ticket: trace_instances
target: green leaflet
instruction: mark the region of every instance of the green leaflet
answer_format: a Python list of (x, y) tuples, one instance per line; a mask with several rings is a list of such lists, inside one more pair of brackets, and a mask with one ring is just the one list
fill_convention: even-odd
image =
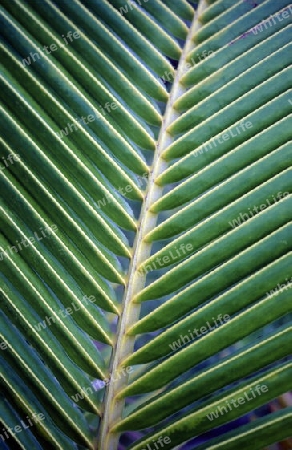
[(205, 117), (205, 112), (208, 111), (208, 115), (211, 116), (227, 105), (238, 99), (247, 92), (249, 92), (268, 80), (276, 74), (288, 67), (290, 64), (291, 44), (289, 43), (273, 53), (268, 53), (268, 57), (262, 59), (251, 68), (242, 73), (238, 76), (235, 75), (230, 82), (225, 81), (223, 87), (216, 89), (213, 95), (213, 89), (204, 101), (200, 104), (190, 108), (194, 101), (187, 93), (185, 103), (181, 98), (180, 108), (184, 110), (187, 109), (189, 110), (175, 122), (170, 128), (170, 132), (174, 135), (187, 131), (195, 125), (201, 122)]
[[(272, 239), (276, 239), (277, 234), (276, 229), (283, 227), (282, 230), (287, 229), (287, 233), (291, 232), (291, 210), (287, 209), (291, 204), (292, 199), (288, 199), (281, 204), (277, 204), (273, 207), (264, 211), (253, 219), (253, 235), (250, 234), (250, 230), (251, 222), (246, 222), (241, 226), (220, 238), (216, 241), (203, 248), (199, 253), (192, 256), (176, 266), (167, 273), (147, 287), (136, 296), (135, 302), (139, 302), (159, 297), (176, 291), (190, 281), (195, 279), (220, 264), (235, 256), (241, 251), (264, 238), (268, 235)], [(228, 246), (226, 243), (228, 239)]]
[[(270, 79), (245, 94), (239, 99), (235, 101), (231, 108), (227, 106), (209, 118), (206, 118), (206, 111), (204, 118), (205, 120), (200, 123), (185, 135), (174, 142), (165, 152), (164, 157), (167, 159), (182, 156), (197, 147), (224, 130), (228, 127), (235, 124), (235, 122), (244, 117), (282, 93), (292, 86), (289, 77), (291, 72), (291, 68), (287, 68)], [(198, 116), (198, 121), (201, 122), (201, 116)], [(210, 136), (210, 128), (212, 133)], [(219, 105), (217, 103), (217, 110)]]
[[(78, 364), (84, 370), (92, 375), (101, 378), (105, 378), (104, 369), (104, 362), (101, 355), (90, 340), (74, 323), (70, 316), (63, 320), (60, 310), (63, 306), (58, 304), (54, 298), (49, 296), (45, 289), (33, 275), (28, 267), (18, 260), (18, 267), (7, 255), (3, 264), (3, 272), (9, 281), (14, 285), (37, 312), (42, 320), (53, 317), (49, 322), (53, 332), (57, 338), (61, 340), (65, 349), (72, 359), (76, 360), (78, 354), (76, 350), (81, 350), (84, 345), (86, 350), (78, 357)], [(98, 336), (103, 341), (110, 343), (108, 337), (104, 332)], [(34, 285), (30, 284), (29, 278), (33, 279)], [(41, 323), (36, 321), (34, 325), (36, 327)], [(1, 247), (2, 252), (4, 247)]]
[(186, 0), (183, 0), (180, 2), (175, 3), (170, 0), (164, 0), (164, 2), (171, 10), (177, 14), (182, 18), (187, 20), (191, 20), (193, 18), (194, 12), (190, 5), (188, 4)]
[(289, 355), (291, 351), (291, 327), (279, 331), (275, 336), (269, 336), (259, 342), (253, 347), (246, 347), (233, 355), (232, 357), (224, 358), (219, 364), (211, 366), (208, 370), (202, 371), (182, 385), (176, 387), (168, 390), (162, 394), (147, 402), (140, 408), (132, 413), (118, 425), (121, 430), (146, 428), (155, 425), (163, 419), (176, 412), (195, 401), (235, 381), (256, 371), (257, 369), (262, 368), (277, 360)]
[[(234, 450), (241, 446), (248, 450), (253, 450), (273, 444), (273, 443), (283, 441), (287, 438), (289, 438), (292, 421), (291, 407), (288, 407), (283, 410), (278, 411), (272, 414), (268, 415), (268, 417), (258, 419), (257, 421), (241, 427), (239, 431), (226, 433), (224, 437), (224, 442), (221, 442), (217, 439), (213, 439), (208, 443), (208, 447), (210, 450), (214, 450), (218, 448), (222, 448), (223, 444), (226, 450)], [(197, 450), (203, 450), (206, 446), (198, 446)]]
[[(19, 144), (25, 142), (26, 146), (30, 151), (27, 156), (30, 166), (34, 168), (38, 165), (42, 165), (43, 169), (40, 172), (48, 183), (58, 191), (60, 190), (63, 194), (59, 199), (63, 204), (64, 208), (68, 210), (68, 204), (71, 211), (75, 212), (77, 217), (82, 215), (83, 220), (91, 232), (94, 233), (96, 229), (93, 225), (96, 219), (100, 222), (101, 230), (99, 237), (100, 241), (109, 242), (103, 236), (103, 231), (112, 237), (117, 233), (117, 239), (115, 247), (112, 244), (111, 249), (116, 249), (116, 251), (124, 256), (129, 256), (130, 252), (127, 246), (127, 242), (124, 236), (118, 228), (113, 226), (109, 221), (102, 217), (102, 215), (98, 215), (94, 209), (72, 185), (66, 178), (59, 169), (52, 164), (49, 159), (32, 140), (29, 134), (19, 127), (15, 121), (2, 110), (5, 119), (10, 128), (3, 129), (3, 133), (9, 142), (15, 145), (15, 150), (19, 150), (20, 158), (24, 153), (24, 161), (26, 156)], [(7, 134), (8, 129), (10, 131), (9, 140)], [(47, 170), (48, 166), (52, 170)], [(14, 133), (10, 134), (13, 129)], [(14, 132), (16, 128), (17, 133)], [(80, 218), (78, 221), (81, 222)]]
[[(291, 309), (289, 290), (285, 290), (270, 297), (265, 298), (246, 311), (243, 312), (213, 332), (205, 336), (161, 363), (148, 372), (121, 392), (120, 396), (130, 395), (152, 391), (161, 387), (168, 383), (180, 374), (185, 372), (196, 364), (219, 351), (267, 324), (271, 321), (289, 313)], [(126, 361), (127, 365), (135, 363), (135, 354)], [(220, 339), (217, 338), (220, 332)]]
[(212, 137), (172, 165), (166, 170), (161, 175), (156, 181), (160, 186), (171, 182), (179, 181), (187, 176), (195, 173), (220, 157), (224, 155), (229, 151), (235, 149), (236, 146), (242, 145), (247, 141), (252, 138), (256, 139), (258, 134), (276, 122), (288, 116), (291, 110), (289, 100), (292, 94), (291, 88), (277, 97), (245, 117), (246, 124), (248, 121), (253, 125), (245, 128), (242, 133), (242, 120), (238, 121), (224, 130), (224, 132), (220, 132), (216, 137)]
[[(208, 23), (208, 9), (207, 12), (207, 21), (203, 14), (199, 21), (203, 21), (207, 24), (199, 30), (196, 34), (194, 40), (197, 44), (201, 43), (207, 40), (212, 37), (218, 32), (222, 35), (221, 29), (225, 31), (225, 34), (232, 32), (230, 29), (230, 24), (234, 25), (234, 22), (248, 14), (252, 15), (258, 11), (254, 11), (254, 6), (252, 2), (242, 2), (232, 3), (227, 1), (224, 6), (225, 6), (224, 10), (220, 9), (216, 3), (213, 8), (210, 8), (210, 15), (213, 20)], [(257, 4), (259, 6), (265, 7), (265, 0), (259, 0)], [(218, 16), (216, 18), (213, 14), (217, 12)]]
[(231, 357), (221, 360), (219, 364), (212, 366), (207, 370), (202, 372), (178, 387), (169, 390), (149, 401), (122, 421), (119, 425), (119, 429), (139, 429), (153, 426), (171, 414), (177, 412), (185, 406), (227, 385), (241, 377), (246, 376), (266, 366), (277, 360), (289, 355), (291, 351), (291, 337), (292, 327), (280, 330), (275, 336), (269, 336), (252, 346), (246, 347), (236, 353)]
[[(31, 422), (38, 428), (34, 432), (39, 434), (44, 444), (49, 443), (53, 443), (57, 449), (64, 450), (68, 447), (70, 441), (56, 426), (52, 419), (47, 413), (35, 395), (28, 392), (26, 384), (5, 360), (4, 361), (1, 355), (1, 385), (4, 390), (5, 396), (9, 398), (10, 403), (17, 405), (18, 411), (20, 411), (27, 417), (31, 418), (35, 414), (40, 420)], [(80, 438), (80, 442), (92, 448), (90, 441), (90, 433), (88, 431)], [(40, 418), (39, 414), (43, 414)]]
[[(158, 57), (157, 52), (157, 48), (162, 54), (178, 60), (181, 54), (181, 49), (175, 40), (170, 38), (165, 31), (161, 28), (161, 24), (157, 24), (150, 16), (140, 10), (128, 8), (125, 22), (122, 17), (114, 8), (110, 8), (106, 2), (90, 2), (86, 2), (87, 7), (92, 9), (112, 28), (118, 27), (122, 38), (138, 55), (143, 56), (145, 62), (157, 70), (160, 70), (161, 65), (168, 63), (162, 56)], [(161, 3), (152, 6), (145, 3), (145, 8), (150, 10), (157, 16), (161, 17), (165, 16), (166, 23), (169, 23), (171, 29), (173, 29), (172, 25), (176, 26), (177, 31), (184, 39), (187, 33), (187, 29), (183, 22), (179, 21), (176, 16), (171, 14)], [(123, 9), (124, 2), (115, 0), (109, 1), (116, 9), (119, 5)], [(144, 35), (154, 46), (150, 48), (149, 41), (143, 39)], [(157, 60), (157, 67), (152, 63)], [(170, 66), (169, 70), (174, 70)], [(132, 23), (134, 27), (129, 24)]]
[[(209, 3), (210, 7), (204, 10), (202, 14), (199, 17), (199, 19), (200, 23), (204, 24), (204, 25), (211, 21), (216, 19), (219, 15), (223, 13), (227, 10), (233, 6), (235, 6), (235, 3), (231, 0), (226, 0), (224, 4), (224, 5), (216, 0), (211, 0), (207, 3)], [(237, 6), (241, 7), (242, 5), (241, 4), (237, 5)]]
[[(189, 227), (198, 223), (203, 219), (208, 219), (211, 213), (217, 213), (218, 225), (218, 229), (212, 231), (210, 236), (214, 233), (219, 233), (223, 228), (226, 232), (230, 226), (234, 228), (236, 225), (242, 223), (233, 220), (244, 211), (248, 212), (250, 218), (260, 212), (260, 203), (259, 196), (267, 208), (283, 198), (285, 192), (286, 197), (291, 189), (290, 179), (291, 175), (290, 162), (291, 142), (288, 142), (270, 154), (260, 159), (246, 168), (225, 181), (214, 186), (210, 191), (204, 192), (202, 196), (197, 198), (180, 210), (184, 221), (178, 220), (178, 215), (176, 212), (152, 232), (144, 238), (149, 242), (159, 239), (167, 238), (189, 229)], [(197, 249), (204, 236), (200, 236), (199, 240), (194, 243), (189, 233), (183, 237), (186, 242), (193, 243)], [(177, 240), (173, 243), (165, 247), (161, 253), (165, 253), (169, 252), (169, 247), (178, 244)], [(222, 200), (216, 202), (212, 201), (216, 195), (218, 199), (218, 194), (222, 195)], [(283, 184), (283, 191), (278, 191), (279, 183), (279, 179)], [(254, 190), (260, 195), (252, 196)], [(254, 177), (257, 177), (257, 184), (255, 184)], [(253, 210), (247, 207), (253, 205)], [(243, 180), (247, 180), (245, 185)], [(266, 185), (271, 188), (266, 189)], [(198, 226), (203, 227), (203, 223)], [(219, 207), (224, 208), (220, 211)]]
[[(37, 4), (30, 2), (31, 6), (37, 9), (38, 13), (46, 20), (51, 17), (50, 25), (60, 34), (64, 33), (64, 30), (77, 29), (82, 39), (72, 40), (72, 45), (75, 49), (79, 58), (85, 59), (89, 70), (89, 64), (94, 70), (94, 77), (97, 77), (102, 84), (105, 80), (110, 79), (111, 84), (107, 88), (113, 88), (113, 92), (118, 93), (133, 111), (148, 122), (158, 126), (161, 122), (161, 117), (154, 103), (141, 94), (135, 86), (126, 78), (121, 70), (118, 70), (109, 58), (95, 45), (88, 38), (77, 25), (70, 21), (69, 17), (64, 16), (51, 2), (44, 2)], [(130, 91), (135, 91), (135, 95), (129, 95)], [(93, 84), (90, 89), (94, 89), (95, 85)]]
[[(277, 251), (272, 255), (267, 254), (272, 251), (273, 243), (271, 239), (264, 239), (261, 246), (253, 246), (205, 276), (196, 280), (186, 288), (146, 316), (128, 330), (129, 335), (152, 331), (164, 327), (190, 312), (199, 305), (228, 288), (232, 284), (243, 280), (243, 283), (241, 283), (230, 290), (231, 302), (241, 293), (248, 298), (257, 299), (259, 295), (266, 293), (266, 289), (276, 287), (272, 280), (274, 279), (273, 270), (277, 274), (284, 263), (284, 275), (288, 274), (288, 265), (285, 263), (291, 259), (291, 253), (285, 254), (287, 250), (286, 244), (279, 239)], [(265, 287), (256, 283), (259, 278)], [(244, 277), (252, 275), (252, 277), (246, 279), (246, 284)], [(230, 298), (227, 292), (224, 297)], [(180, 310), (175, 306), (180, 304)], [(266, 266), (265, 270), (259, 270)], [(247, 261), (251, 261), (248, 266)]]
[[(175, 104), (175, 108), (184, 112), (207, 97), (226, 84), (261, 62), (283, 46), (289, 43), (288, 35), (291, 31), (291, 25), (290, 25), (264, 40), (260, 42), (246, 52), (234, 59), (210, 76), (201, 81), (198, 87), (197, 84), (189, 91), (180, 98)], [(192, 84), (187, 81), (190, 80), (192, 71), (189, 71), (185, 76), (185, 83), (190, 85)], [(241, 81), (242, 83), (243, 77), (236, 81)], [(251, 74), (250, 72), (244, 76)], [(254, 68), (257, 69), (258, 65)]]
[[(19, 291), (16, 290), (7, 278), (2, 277), (3, 288), (1, 290), (1, 303), (3, 310), (12, 323), (20, 329), (24, 335), (26, 334), (39, 353), (47, 353), (46, 363), (53, 372), (68, 396), (73, 396), (83, 387), (89, 386), (90, 382), (88, 376), (76, 365), (71, 360), (66, 353), (59, 340), (54, 336), (49, 327), (50, 320), (42, 321), (40, 317), (24, 298)], [(84, 398), (80, 398), (78, 404), (86, 410), (99, 414), (99, 408), (97, 396), (89, 392), (85, 392)]]
[(177, 37), (181, 39), (186, 39), (188, 30), (187, 26), (174, 14), (167, 8), (166, 8), (161, 0), (155, 0), (151, 3), (147, 2), (146, 1), (144, 6), (145, 10), (153, 16), (156, 20), (160, 21), (161, 25), (165, 28), (172, 34)]
[[(134, 84), (136, 84), (145, 92), (156, 99), (163, 101), (167, 100), (167, 95), (166, 91), (160, 83), (155, 79), (150, 70), (145, 67), (132, 53), (127, 50), (113, 34), (110, 30), (108, 30), (98, 18), (92, 15), (88, 9), (81, 3), (77, 0), (73, 2), (62, 2), (62, 10), (75, 24), (81, 28), (86, 28), (87, 35), (96, 42), (96, 45), (114, 61), (117, 62), (118, 66), (127, 74)], [(162, 75), (166, 71), (172, 70), (171, 66), (166, 59), (164, 65), (155, 65), (155, 71), (158, 71), (158, 75)]]
[[(287, 363), (273, 370), (268, 371), (264, 376), (258, 376), (241, 384), (238, 388), (232, 389), (215, 400), (213, 404), (209, 405), (202, 405), (202, 408), (197, 408), (188, 415), (177, 422), (168, 426), (163, 429), (163, 433), (170, 438), (171, 442), (164, 447), (171, 449), (175, 445), (182, 443), (188, 438), (199, 433), (193, 430), (200, 429), (200, 433), (207, 431), (215, 425), (219, 426), (238, 417), (243, 414), (264, 404), (278, 395), (284, 392), (291, 387), (291, 379), (292, 365)], [(141, 442), (136, 443), (130, 447), (137, 450), (141, 449), (151, 441), (149, 436)], [(221, 416), (215, 418), (215, 423), (207, 417), (222, 407), (226, 407)], [(240, 404), (240, 409), (232, 408), (228, 408), (229, 401), (237, 401), (243, 398), (244, 402)], [(260, 395), (256, 395), (253, 389), (263, 385), (265, 388), (265, 394), (262, 390)], [(151, 438), (158, 437), (158, 433), (152, 433)]]
[[(6, 201), (11, 202), (12, 208), (15, 213), (20, 219), (28, 222), (30, 227), (30, 235), (34, 235), (34, 232), (40, 231), (41, 225), (45, 227), (47, 224), (41, 221), (41, 216), (38, 211), (33, 208), (34, 202), (21, 188), (17, 181), (10, 177), (9, 179), (3, 174), (1, 178), (1, 186), (5, 189), (7, 194)], [(102, 273), (105, 277), (110, 279), (113, 281), (122, 281), (122, 276), (117, 274), (120, 270), (119, 264), (111, 254), (105, 251), (99, 251), (99, 257), (105, 264)], [(20, 197), (18, 203), (16, 203), (16, 198)], [(53, 245), (53, 241), (47, 241), (48, 243)], [(106, 266), (110, 266), (109, 267), (107, 271)], [(30, 214), (26, 214), (28, 210)], [(101, 280), (99, 284), (103, 284)]]
[[(95, 87), (94, 97), (103, 106), (106, 102), (115, 103), (116, 107), (111, 110), (111, 115), (115, 121), (119, 122), (122, 130), (125, 130), (127, 135), (134, 140), (137, 144), (150, 149), (154, 149), (154, 143), (135, 118), (129, 114), (122, 104), (100, 83), (96, 80)], [(61, 62), (65, 69), (64, 74), (67, 79), (67, 84), (70, 77), (69, 73), (72, 73), (77, 81), (81, 83), (82, 89), (94, 83), (94, 76), (89, 74), (85, 67), (80, 63), (74, 55), (66, 54), (70, 51), (68, 49), (64, 58), (62, 58), (63, 53), (56, 54), (57, 58), (61, 57)], [(30, 30), (33, 35), (36, 33), (38, 40), (42, 40), (42, 34), (44, 34), (44, 42), (50, 39), (59, 46), (61, 41), (50, 32), (46, 30), (46, 26), (39, 19), (34, 17), (33, 14), (29, 14), (26, 7), (21, 13), (20, 21), (24, 20), (27, 13), (29, 16), (25, 19), (30, 21)], [(85, 90), (84, 92), (84, 101), (82, 109), (80, 107), (81, 101), (74, 103), (74, 109), (79, 112), (82, 118), (83, 113), (90, 112), (90, 108)], [(47, 71), (52, 74), (55, 72), (56, 76), (60, 77), (60, 68), (59, 63), (54, 67), (45, 56), (47, 62)], [(100, 120), (97, 118), (92, 122), (93, 128), (97, 128), (97, 124)], [(116, 139), (119, 139), (119, 131), (113, 128), (111, 132), (116, 133)], [(104, 131), (104, 138), (107, 144), (111, 142)], [(91, 105), (91, 112), (94, 112), (98, 117), (98, 111)], [(81, 68), (84, 74), (80, 79)], [(81, 87), (77, 85), (79, 92), (82, 92)], [(11, 10), (15, 13), (18, 9)], [(102, 127), (101, 121), (98, 127)], [(99, 129), (99, 136), (102, 129)], [(33, 38), (30, 43), (34, 42)], [(33, 50), (37, 50), (36, 46)], [(121, 140), (121, 145), (123, 145)]]
[[(7, 427), (13, 428), (21, 423), (21, 418), (11, 406), (6, 399), (2, 398), (0, 399), (1, 415), (1, 420), (3, 424)], [(30, 448), (36, 450), (41, 450), (41, 447), (34, 436), (30, 429), (25, 433), (20, 433), (17, 437), (18, 444), (23, 448)]]
[[(210, 50), (214, 51), (233, 41), (234, 39), (239, 38), (244, 34), (270, 16), (276, 13), (289, 5), (289, 0), (280, 0), (276, 3), (270, 0), (259, 1), (259, 7), (253, 8), (245, 14), (241, 16), (240, 9), (240, 2), (237, 2), (234, 6), (236, 20), (224, 27), (220, 28), (212, 23), (207, 33), (205, 31), (204, 27), (197, 33), (194, 40), (199, 44), (188, 56), (188, 61), (190, 61), (205, 50)], [(218, 21), (221, 21), (222, 18), (219, 16)], [(287, 24), (287, 22), (280, 25), (282, 26)], [(226, 13), (223, 14), (223, 19)], [(216, 18), (214, 22), (216, 25)]]
[[(200, 305), (201, 309), (193, 312), (183, 319), (173, 325), (146, 345), (135, 353), (135, 359), (144, 362), (154, 361), (184, 346), (184, 336), (187, 336), (186, 343), (190, 342), (198, 337), (201, 337), (213, 330), (219, 327), (244, 308), (248, 307), (253, 304), (256, 300), (269, 294), (269, 287), (273, 293), (273, 287), (280, 285), (286, 286), (287, 281), (291, 281), (285, 275), (291, 263), (291, 255), (281, 259), (271, 266), (252, 277), (238, 285), (234, 288), (205, 305)], [(265, 287), (262, 286), (263, 282)]]
[[(89, 439), (89, 434), (84, 419), (77, 411), (69, 400), (63, 393), (58, 384), (54, 381), (52, 376), (36, 354), (27, 344), (15, 328), (2, 327), (6, 321), (7, 323), (7, 319), (2, 313), (0, 314), (1, 328), (5, 330), (2, 333), (1, 340), (7, 342), (8, 348), (3, 354), (8, 363), (16, 368), (16, 372), (21, 376), (25, 384), (30, 384), (35, 385), (35, 389), (38, 399), (45, 403), (47, 412), (54, 418), (54, 421), (61, 429), (64, 423), (67, 423), (68, 429), (74, 431), (70, 437), (75, 440), (82, 442), (86, 441), (85, 435)], [(37, 367), (38, 376), (34, 375)]]
[[(106, 209), (109, 216), (121, 226), (130, 229), (135, 229), (135, 225), (132, 211), (121, 196), (117, 196), (114, 189), (94, 166), (75, 146), (71, 149), (66, 141), (68, 138), (63, 138), (63, 143), (61, 143), (61, 137), (56, 143), (56, 133), (53, 134), (55, 144), (51, 151), (66, 174), (69, 179), (72, 176), (80, 178), (84, 169), (87, 174), (86, 189), (90, 195), (91, 200), (96, 196), (102, 198), (109, 198), (108, 204)], [(48, 112), (54, 113), (64, 125), (68, 125), (68, 121), (70, 116), (63, 114), (64, 109), (59, 103), (54, 101), (52, 93), (49, 89), (45, 90), (41, 84), (35, 77), (31, 77), (23, 68), (11, 52), (11, 48), (0, 48), (2, 58), (5, 60), (10, 69), (25, 86), (28, 91), (30, 86), (34, 86), (35, 95), (39, 100), (42, 100)], [(135, 190), (138, 198), (142, 195), (135, 185), (135, 183), (131, 183), (132, 190), (135, 196)], [(50, 122), (52, 129), (56, 129), (54, 124), (46, 115), (46, 123)], [(127, 184), (127, 180), (121, 177), (120, 185)], [(46, 141), (53, 138), (48, 132), (46, 135)], [(62, 153), (63, 157), (60, 162), (60, 153)], [(71, 117), (72, 122), (74, 117)]]
[[(61, 66), (59, 62), (53, 60), (42, 51), (42, 61), (35, 61), (39, 73), (46, 78), (48, 78), (48, 83), (56, 89), (63, 100), (68, 103), (73, 112), (81, 119), (92, 115), (96, 118), (92, 122), (92, 131), (98, 136), (98, 140), (102, 140), (112, 151), (116, 151), (111, 138), (113, 135), (123, 150), (128, 152), (130, 146), (114, 124), (113, 120), (103, 118), (102, 112), (98, 110), (97, 105), (92, 102), (84, 87), (78, 83), (79, 75), (83, 68), (81, 63), (79, 68), (75, 57), (72, 62), (68, 56), (69, 72)], [(21, 40), (18, 40), (19, 46), (18, 51), (25, 56), (31, 52), (40, 52), (37, 41), (33, 38), (28, 38), (25, 33), (24, 29), (16, 24), (14, 18), (10, 17), (6, 13), (2, 12), (1, 17), (1, 22), (4, 27), (3, 33), (9, 41), (11, 34), (17, 34), (21, 36)], [(154, 141), (150, 136), (138, 122), (134, 120), (127, 121), (128, 115), (122, 106), (110, 98), (117, 107), (111, 109), (111, 114), (118, 117), (118, 121), (123, 117), (122, 122), (127, 122), (128, 132), (137, 145), (153, 150), (155, 147)], [(103, 106), (108, 100), (109, 94), (105, 90), (101, 88), (100, 101)], [(73, 66), (78, 75), (75, 74), (76, 82), (70, 74)], [(68, 95), (67, 84), (70, 84), (71, 90), (71, 95)], [(92, 83), (93, 74), (86, 83)], [(145, 170), (145, 168), (140, 162), (140, 170)], [(58, 40), (58, 45), (62, 44)], [(49, 39), (53, 39), (52, 35)]]

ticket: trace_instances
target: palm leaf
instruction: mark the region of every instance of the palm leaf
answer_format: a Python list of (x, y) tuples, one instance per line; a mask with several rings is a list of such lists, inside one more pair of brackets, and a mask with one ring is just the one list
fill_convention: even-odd
[(1, 183), (2, 187), (0, 255), (1, 271), (1, 445), (3, 449), (155, 449), (260, 449), (289, 438), (292, 422), (291, 405), (268, 413), (262, 410), (291, 389), (291, 171), (291, 6), (287, 0), (202, 1), (139, 0), (135, 2), (120, 0), (3, 0), (0, 12), (2, 69), (1, 74)]

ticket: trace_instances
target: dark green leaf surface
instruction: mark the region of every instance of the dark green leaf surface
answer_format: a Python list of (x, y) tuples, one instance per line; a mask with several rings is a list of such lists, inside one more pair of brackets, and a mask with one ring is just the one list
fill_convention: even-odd
[[(152, 448), (160, 436), (169, 438), (163, 449), (174, 449), (212, 430), (212, 439), (192, 441), (190, 449), (238, 449), (259, 450), (289, 437), (291, 407), (282, 400), (281, 409), (259, 418), (256, 410), (291, 390), (291, 275), (292, 247), (291, 109), (292, 105), (291, 59), (292, 8), (288, 0), (267, 0), (249, 1), (213, 0), (196, 2), (184, 0), (3, 0), (0, 10), (1, 39), (0, 110), (0, 167), (1, 193), (0, 280), (1, 412), (3, 449), (107, 450)], [(43, 414), (44, 419), (6, 440), (9, 427), (13, 429), (34, 414)], [(139, 441), (132, 441), (139, 430), (144, 430)], [(215, 429), (226, 424), (219, 437)], [(255, 394), (262, 384), (268, 389)]]

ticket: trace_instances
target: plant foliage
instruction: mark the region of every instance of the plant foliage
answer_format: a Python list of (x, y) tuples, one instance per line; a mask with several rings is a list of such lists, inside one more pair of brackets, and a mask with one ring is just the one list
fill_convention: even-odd
[[(97, 449), (101, 450), (134, 449), (260, 449), (290, 437), (292, 424), (292, 404), (287, 393), (292, 388), (291, 343), (291, 249), (291, 131), (292, 127), (291, 54), (292, 6), (288, 0), (213, 0), (197, 2), (182, 0), (3, 0), (0, 11), (1, 37), (1, 187), (1, 336), (1, 381), (0, 449)], [(269, 404), (280, 397), (282, 408), (269, 409)]]

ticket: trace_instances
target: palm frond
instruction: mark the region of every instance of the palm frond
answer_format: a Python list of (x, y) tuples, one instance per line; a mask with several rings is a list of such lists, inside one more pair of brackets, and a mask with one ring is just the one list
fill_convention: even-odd
[(0, 255), (1, 273), (1, 426), (1, 448), (66, 449), (97, 448), (101, 450), (158, 448), (231, 449), (260, 449), (289, 437), (292, 423), (291, 406), (250, 420), (252, 414), (291, 389), (291, 188), (291, 26), (292, 8), (287, 0), (230, 1), (218, 0), (197, 2), (161, 0), (41, 0), (3, 0), (0, 12), (2, 36), (0, 48), (3, 65), (1, 73), (1, 183), (2, 187)]

